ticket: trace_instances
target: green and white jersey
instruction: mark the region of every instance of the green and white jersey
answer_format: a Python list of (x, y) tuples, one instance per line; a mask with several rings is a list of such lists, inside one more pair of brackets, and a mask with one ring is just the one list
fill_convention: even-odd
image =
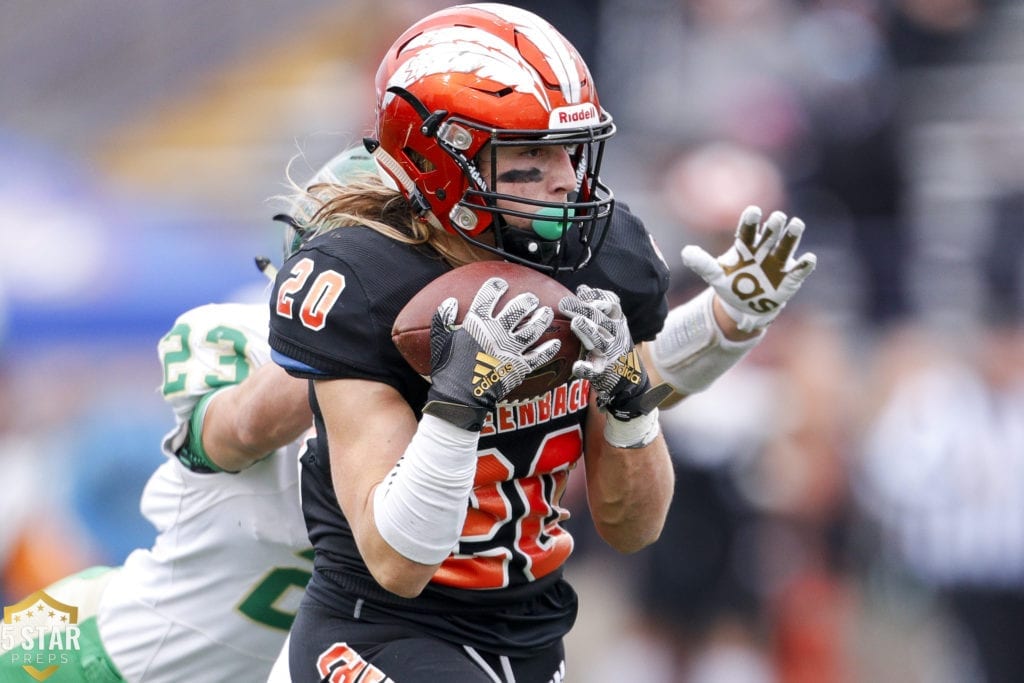
[(312, 554), (301, 512), (298, 488), (298, 455), (303, 438), (239, 473), (198, 474), (185, 468), (173, 456), (199, 399), (213, 391), (228, 391), (257, 367), (270, 361), (267, 339), (268, 313), (266, 304), (218, 304), (199, 307), (183, 314), (158, 346), (164, 369), (163, 395), (174, 409), (178, 425), (164, 438), (163, 447), (169, 459), (155, 471), (144, 490), (140, 510), (159, 532), (153, 547), (134, 551), (104, 592), (97, 620), (104, 647), (127, 681), (264, 681), (285, 638), (312, 568)]

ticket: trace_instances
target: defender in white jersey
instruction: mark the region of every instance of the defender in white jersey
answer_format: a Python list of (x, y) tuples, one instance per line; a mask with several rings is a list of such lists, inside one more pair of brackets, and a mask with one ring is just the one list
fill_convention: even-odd
[[(157, 347), (164, 370), (163, 395), (174, 410), (177, 425), (163, 439), (163, 450), (170, 458), (153, 473), (141, 498), (141, 511), (159, 532), (152, 548), (133, 551), (121, 568), (92, 568), (43, 590), (50, 598), (78, 608), (79, 661), (64, 662), (48, 680), (180, 682), (264, 681), (285, 638), (312, 568), (312, 554), (298, 500), (298, 455), (311, 421), (304, 382), (293, 380), (269, 361), (267, 307), (263, 304), (210, 304), (182, 314)], [(25, 652), (16, 647), (0, 659), (0, 678), (23, 667)]]
[[(191, 471), (172, 459), (160, 466), (148, 483), (142, 497), (142, 511), (160, 532), (153, 548), (133, 552), (106, 589), (98, 614), (98, 628), (107, 652), (123, 676), (129, 681), (264, 681), (289, 628), (312, 567), (312, 556), (298, 501), (297, 455), (302, 442), (300, 438), (234, 475), (216, 475)], [(164, 452), (173, 457), (194, 434), (195, 414), (205, 411), (216, 394), (237, 391), (236, 384), (269, 361), (266, 305), (225, 304), (204, 306), (184, 314), (159, 344), (165, 379), (162, 391), (175, 410), (178, 426), (164, 438)]]
[[(108, 681), (218, 683), (233, 681), (289, 681), (286, 658), (275, 664), (312, 569), (312, 553), (299, 503), (298, 456), (312, 423), (305, 381), (292, 378), (269, 359), (267, 304), (227, 304), (204, 305), (182, 314), (157, 346), (164, 373), (161, 392), (175, 412), (176, 426), (163, 438), (163, 452), (170, 457), (151, 477), (141, 498), (141, 511), (159, 532), (152, 548), (133, 551), (121, 568), (93, 567), (42, 590), (52, 600), (77, 608), (77, 656), (46, 677), (52, 683), (88, 680), (97, 683)], [(309, 191), (343, 182), (356, 173), (375, 173), (375, 163), (359, 148), (338, 154), (306, 184)], [(0, 643), (0, 681), (24, 679), (23, 663), (46, 649), (29, 641), (27, 649), (12, 640)], [(275, 217), (286, 222), (285, 257), (309, 236), (292, 215)], [(297, 202), (290, 212), (301, 221), (316, 208), (309, 202)], [(25, 598), (26, 609), (40, 593)]]

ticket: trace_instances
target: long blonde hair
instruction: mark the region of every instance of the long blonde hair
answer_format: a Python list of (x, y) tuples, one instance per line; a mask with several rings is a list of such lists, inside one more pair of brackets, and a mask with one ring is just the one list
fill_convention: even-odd
[(345, 227), (365, 226), (391, 239), (405, 244), (430, 246), (446, 261), (454, 267), (478, 260), (493, 258), (488, 252), (474, 247), (459, 237), (434, 227), (418, 217), (407, 199), (398, 191), (385, 186), (379, 178), (370, 173), (361, 174), (345, 180), (344, 184), (332, 182), (317, 183), (304, 189), (292, 183), (295, 193), (291, 199), (294, 220), (307, 229), (310, 237)]

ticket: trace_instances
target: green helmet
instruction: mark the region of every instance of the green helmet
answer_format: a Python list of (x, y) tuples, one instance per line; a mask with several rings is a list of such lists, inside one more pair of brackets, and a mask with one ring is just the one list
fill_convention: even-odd
[(317, 233), (312, 220), (320, 205), (316, 195), (309, 193), (310, 188), (319, 185), (343, 185), (361, 175), (377, 176), (377, 166), (372, 155), (360, 144), (340, 153), (327, 162), (304, 186), (304, 193), (294, 200), (288, 213), (275, 215), (273, 219), (286, 224), (284, 239), (284, 256), (285, 260), (295, 253), (305, 242)]

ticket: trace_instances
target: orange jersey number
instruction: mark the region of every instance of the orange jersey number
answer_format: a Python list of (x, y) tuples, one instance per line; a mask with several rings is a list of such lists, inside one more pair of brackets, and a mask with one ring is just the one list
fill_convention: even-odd
[[(435, 583), (469, 589), (495, 589), (509, 586), (512, 566), (520, 566), (528, 582), (538, 579), (561, 567), (572, 551), (574, 541), (561, 524), (570, 514), (558, 504), (566, 488), (569, 472), (582, 454), (582, 436), (579, 425), (548, 435), (538, 451), (527, 476), (515, 480), (513, 467), (500, 451), (493, 449), (480, 452), (470, 505), (460, 541), (460, 548), (442, 564), (433, 579)], [(470, 547), (485, 544), (482, 549), (465, 552), (462, 547)]]

